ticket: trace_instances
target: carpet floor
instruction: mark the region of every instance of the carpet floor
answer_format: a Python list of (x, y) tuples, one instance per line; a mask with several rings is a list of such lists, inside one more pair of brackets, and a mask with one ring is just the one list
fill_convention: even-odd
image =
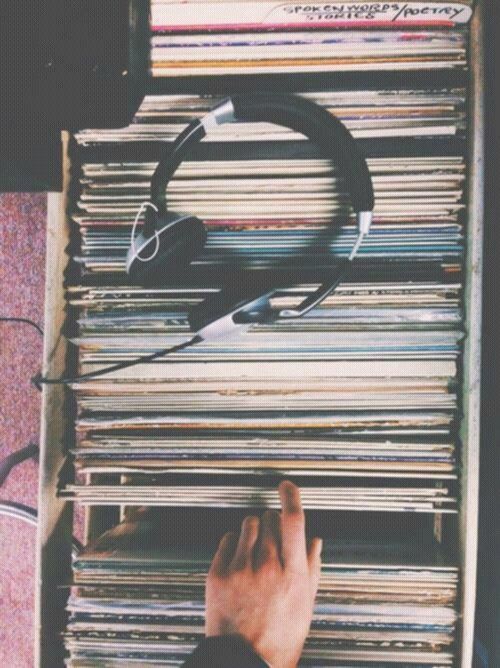
[[(43, 327), (45, 263), (46, 194), (0, 194), (0, 316), (29, 317)], [(36, 530), (19, 521), (0, 517), (0, 665), (16, 668), (27, 668), (33, 666), (33, 629), (35, 542)], [(26, 324), (0, 322), (0, 459), (30, 442), (38, 443), (40, 422), (40, 394), (30, 383), (31, 377), (39, 370), (42, 357), (42, 338), (34, 328)], [(31, 460), (15, 468), (0, 491), (0, 499), (13, 500), (33, 507), (37, 507), (38, 464)]]

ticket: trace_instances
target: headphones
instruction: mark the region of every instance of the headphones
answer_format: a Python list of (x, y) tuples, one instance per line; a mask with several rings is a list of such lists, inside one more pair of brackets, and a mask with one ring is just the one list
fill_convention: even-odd
[[(117, 364), (75, 378), (45, 379), (39, 374), (32, 380), (39, 388), (41, 384), (71, 383), (99, 376), (140, 363), (153, 360), (203, 341), (218, 339), (254, 323), (265, 323), (279, 319), (291, 319), (300, 318), (321, 303), (345, 277), (372, 222), (374, 203), (373, 185), (366, 161), (352, 136), (342, 122), (325, 109), (309, 100), (290, 94), (257, 93), (231, 96), (216, 106), (202, 118), (194, 120), (185, 128), (159, 162), (151, 180), (150, 201), (144, 202), (135, 219), (126, 261), (126, 269), (132, 283), (146, 285), (161, 285), (175, 280), (203, 250), (207, 235), (203, 221), (192, 215), (168, 211), (166, 189), (175, 172), (195, 145), (202, 140), (210, 129), (228, 122), (268, 122), (287, 127), (304, 135), (319, 146), (323, 154), (338, 165), (344, 178), (357, 219), (358, 235), (350, 254), (330, 280), (324, 283), (295, 309), (271, 311), (270, 300), (275, 290), (261, 294), (239, 292), (224, 290), (193, 309), (189, 316), (189, 323), (194, 335), (189, 341), (134, 360)], [(142, 230), (136, 238), (135, 231), (139, 217), (145, 209), (145, 220)]]

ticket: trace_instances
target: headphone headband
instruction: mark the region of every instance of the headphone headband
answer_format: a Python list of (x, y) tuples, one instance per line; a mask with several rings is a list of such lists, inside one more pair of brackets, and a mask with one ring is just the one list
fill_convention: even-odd
[[(304, 98), (288, 94), (256, 93), (258, 94), (236, 95), (223, 101), (202, 118), (192, 121), (177, 138), (167, 153), (161, 158), (153, 175), (151, 183), (151, 201), (158, 209), (159, 215), (165, 215), (167, 208), (166, 188), (174, 173), (195, 145), (203, 139), (211, 128), (228, 122), (239, 121), (253, 122), (260, 121), (268, 122), (290, 128), (304, 135), (318, 146), (322, 154), (337, 164), (345, 180), (353, 208), (357, 215), (359, 230), (367, 232), (371, 222), (371, 212), (374, 206), (374, 198), (372, 182), (366, 161), (353, 137), (340, 120), (322, 107)], [(148, 212), (143, 232), (146, 237), (153, 235), (156, 216), (153, 212)]]

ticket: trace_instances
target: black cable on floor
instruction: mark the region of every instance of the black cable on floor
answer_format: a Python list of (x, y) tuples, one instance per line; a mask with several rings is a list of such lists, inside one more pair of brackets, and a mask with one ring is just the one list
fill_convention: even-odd
[(37, 330), (39, 334), (43, 337), (44, 333), (41, 327), (36, 323), (34, 321), (27, 318), (16, 317), (12, 317), (0, 316), (0, 321), (7, 322), (12, 322), (29, 324)]

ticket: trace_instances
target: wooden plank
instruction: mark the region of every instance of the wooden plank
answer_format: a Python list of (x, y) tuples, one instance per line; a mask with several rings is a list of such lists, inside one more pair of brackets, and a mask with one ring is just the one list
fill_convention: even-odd
[[(65, 461), (65, 450), (72, 431), (72, 421), (68, 403), (69, 396), (64, 387), (57, 385), (43, 387), (42, 396), (38, 508), (39, 518), (37, 536), (35, 621), (35, 665), (44, 668), (56, 668), (63, 665), (63, 646), (60, 634), (65, 622), (64, 604), (69, 591), (60, 585), (68, 582), (71, 568), (72, 504), (56, 497), (62, 467)], [(45, 306), (44, 329), (43, 374), (50, 377), (60, 377), (66, 370), (67, 343), (61, 331), (65, 318), (64, 283), (64, 274), (68, 260), (65, 250), (69, 237), (69, 227), (65, 214), (69, 181), (68, 136), (63, 134), (63, 193), (48, 193)]]
[(482, 264), (484, 176), (483, 169), (484, 140), (483, 135), (484, 115), (483, 20), (484, 3), (480, 1), (477, 5), (471, 25), (470, 40), (469, 165), (467, 188), (468, 211), (465, 284), (464, 299), (466, 336), (464, 346), (462, 401), (464, 415), (460, 430), (462, 445), (461, 470), (461, 502), (459, 520), (459, 542), (462, 579), (461, 594), (461, 627), (458, 642), (460, 657), (458, 665), (463, 668), (472, 666), (476, 585), (479, 494), (480, 385), (481, 377)]

